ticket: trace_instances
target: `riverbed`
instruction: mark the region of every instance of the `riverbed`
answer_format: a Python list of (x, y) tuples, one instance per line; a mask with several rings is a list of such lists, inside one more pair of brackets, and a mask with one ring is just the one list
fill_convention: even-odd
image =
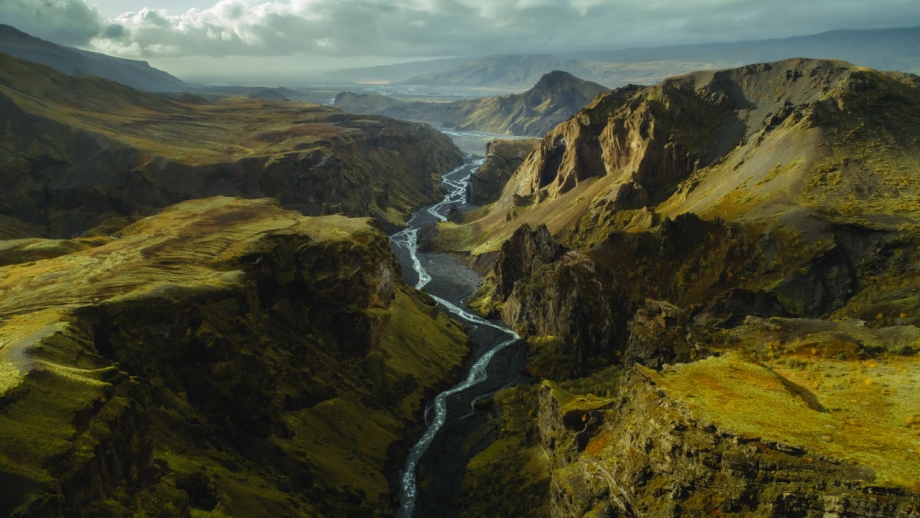
[(475, 407), (475, 402), (492, 395), (502, 389), (524, 381), (525, 344), (500, 321), (487, 321), (473, 314), (465, 304), (480, 282), (479, 276), (456, 258), (446, 254), (423, 253), (419, 251), (418, 236), (439, 221), (445, 221), (447, 212), (455, 206), (461, 211), (473, 208), (466, 201), (466, 186), (469, 176), (482, 164), (483, 159), (469, 155), (464, 165), (444, 175), (444, 187), (449, 191), (444, 200), (414, 213), (407, 228), (391, 237), (391, 245), (401, 265), (405, 281), (435, 297), (442, 311), (469, 326), (468, 332), (474, 347), (469, 360), (470, 370), (457, 384), (426, 404), (426, 430), (411, 450), (401, 475), (399, 518), (430, 516), (444, 518), (457, 515), (456, 502), (467, 463), (493, 440), (492, 434), (481, 432), (488, 429), (490, 416)]

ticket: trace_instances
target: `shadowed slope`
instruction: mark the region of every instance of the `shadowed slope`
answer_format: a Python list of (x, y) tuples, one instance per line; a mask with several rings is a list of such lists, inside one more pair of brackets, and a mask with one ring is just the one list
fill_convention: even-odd
[(232, 98), (211, 103), (187, 102), (147, 94), (95, 77), (78, 78), (65, 76), (45, 67), (0, 55), (0, 122), (2, 130), (0, 163), (6, 172), (0, 194), (0, 214), (45, 227), (51, 236), (72, 237), (114, 215), (144, 214), (184, 199), (214, 195), (273, 196), (285, 206), (313, 215), (335, 213), (373, 217), (398, 224), (411, 209), (437, 198), (436, 173), (454, 168), (463, 158), (448, 138), (425, 125), (405, 123), (381, 117), (348, 115), (330, 108), (293, 102)]
[(417, 411), (425, 394), (446, 382), (466, 352), (466, 335), (427, 299), (402, 283), (386, 237), (367, 221), (334, 216), (310, 218), (277, 208), (268, 200), (213, 198), (186, 202), (129, 226), (104, 245), (54, 258), (0, 269), (0, 513), (31, 516), (114, 516), (154, 509), (163, 516), (222, 515), (345, 516), (391, 512), (390, 487), (406, 438), (415, 431)]

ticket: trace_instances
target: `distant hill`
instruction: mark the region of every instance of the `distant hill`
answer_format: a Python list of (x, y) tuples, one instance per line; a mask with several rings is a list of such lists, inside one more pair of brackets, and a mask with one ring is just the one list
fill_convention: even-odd
[(444, 103), (426, 102), (405, 103), (382, 95), (344, 92), (336, 97), (335, 106), (351, 113), (379, 114), (406, 120), (425, 121), (444, 128), (481, 131), (523, 136), (540, 136), (581, 109), (601, 92), (610, 91), (604, 86), (580, 79), (564, 71), (553, 71), (541, 77), (535, 86), (524, 93)]
[(374, 82), (399, 82), (415, 76), (426, 74), (435, 74), (449, 70), (462, 65), (476, 59), (472, 57), (458, 57), (412, 62), (370, 67), (360, 67), (337, 70), (326, 73), (322, 77), (324, 81), (339, 82), (369, 83)]
[(148, 62), (113, 57), (102, 54), (61, 46), (29, 35), (11, 26), (0, 24), (0, 51), (17, 58), (42, 64), (69, 75), (94, 75), (107, 79), (147, 92), (168, 92), (185, 91), (191, 89), (191, 85), (167, 73), (149, 66)]
[(857, 65), (882, 70), (895, 70), (920, 74), (920, 27), (868, 30), (841, 30), (812, 35), (766, 40), (726, 43), (626, 49), (613, 51), (595, 51), (563, 54), (559, 57), (581, 61), (588, 72), (581, 76), (612, 87), (632, 83), (647, 84), (656, 83), (667, 77), (697, 70), (733, 67), (753, 63), (768, 62), (797, 57), (844, 60)]
[(575, 52), (555, 55), (509, 55), (474, 58), (458, 58), (410, 63), (382, 67), (342, 70), (323, 76), (324, 80), (369, 81), (385, 81), (407, 85), (422, 85), (430, 87), (505, 88), (526, 87), (551, 70), (563, 70), (579, 77), (611, 87), (633, 84), (654, 84), (668, 77), (699, 70), (727, 68), (753, 63), (774, 61), (796, 57), (841, 59), (857, 65), (878, 69), (920, 73), (920, 27), (889, 29), (832, 31), (819, 34), (779, 39), (725, 43)]
[(591, 72), (576, 59), (543, 54), (528, 54), (526, 55), (498, 55), (470, 61), (449, 70), (409, 78), (400, 82), (404, 84), (437, 86), (478, 87), (519, 87), (533, 84), (546, 74), (555, 70), (561, 70), (580, 77), (584, 77)]

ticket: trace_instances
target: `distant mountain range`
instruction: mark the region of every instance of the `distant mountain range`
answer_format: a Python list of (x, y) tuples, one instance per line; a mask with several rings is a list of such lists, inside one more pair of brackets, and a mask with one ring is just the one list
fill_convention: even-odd
[(356, 82), (388, 82), (394, 84), (436, 87), (460, 87), (525, 88), (550, 71), (561, 70), (608, 87), (616, 87), (628, 84), (653, 84), (671, 76), (703, 69), (718, 69), (796, 57), (839, 59), (870, 68), (920, 73), (920, 27), (870, 30), (840, 30), (814, 35), (768, 40), (601, 51), (590, 51), (555, 55), (535, 54), (443, 59), (379, 67), (348, 69), (324, 76), (324, 80), (345, 79)]
[(132, 88), (151, 93), (164, 93), (193, 92), (198, 94), (218, 96), (242, 96), (269, 99), (290, 99), (299, 95), (295, 92), (282, 88), (231, 86), (210, 86), (188, 83), (165, 72), (150, 66), (147, 62), (120, 58), (60, 45), (34, 37), (8, 25), (0, 24), (0, 52), (20, 59), (45, 65), (63, 73), (74, 76), (94, 75)]
[(163, 71), (150, 67), (148, 62), (111, 57), (107, 55), (61, 46), (29, 35), (11, 26), (0, 24), (0, 51), (17, 58), (42, 64), (69, 75), (96, 75), (147, 92), (169, 92), (186, 91), (192, 89), (191, 85)]
[(348, 112), (386, 115), (394, 118), (428, 122), (442, 128), (480, 131), (525, 136), (541, 136), (585, 106), (601, 92), (610, 91), (602, 85), (580, 79), (567, 72), (553, 71), (539, 78), (535, 86), (524, 93), (450, 102), (404, 102), (377, 94), (358, 94), (351, 92), (340, 93), (335, 100), (335, 106)]

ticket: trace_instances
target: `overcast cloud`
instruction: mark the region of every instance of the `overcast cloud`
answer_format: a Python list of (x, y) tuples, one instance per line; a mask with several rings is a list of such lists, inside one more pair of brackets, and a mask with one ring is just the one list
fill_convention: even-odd
[(125, 57), (143, 58), (311, 55), (333, 57), (356, 56), (415, 57), (601, 49), (770, 38), (816, 33), (839, 28), (861, 29), (920, 25), (920, 11), (917, 0), (270, 0), (222, 0), (205, 9), (176, 10), (176, 0), (169, 0), (169, 9), (158, 8), (167, 0), (150, 0), (150, 7), (108, 18), (82, 0), (0, 0), (0, 20), (42, 38)]

